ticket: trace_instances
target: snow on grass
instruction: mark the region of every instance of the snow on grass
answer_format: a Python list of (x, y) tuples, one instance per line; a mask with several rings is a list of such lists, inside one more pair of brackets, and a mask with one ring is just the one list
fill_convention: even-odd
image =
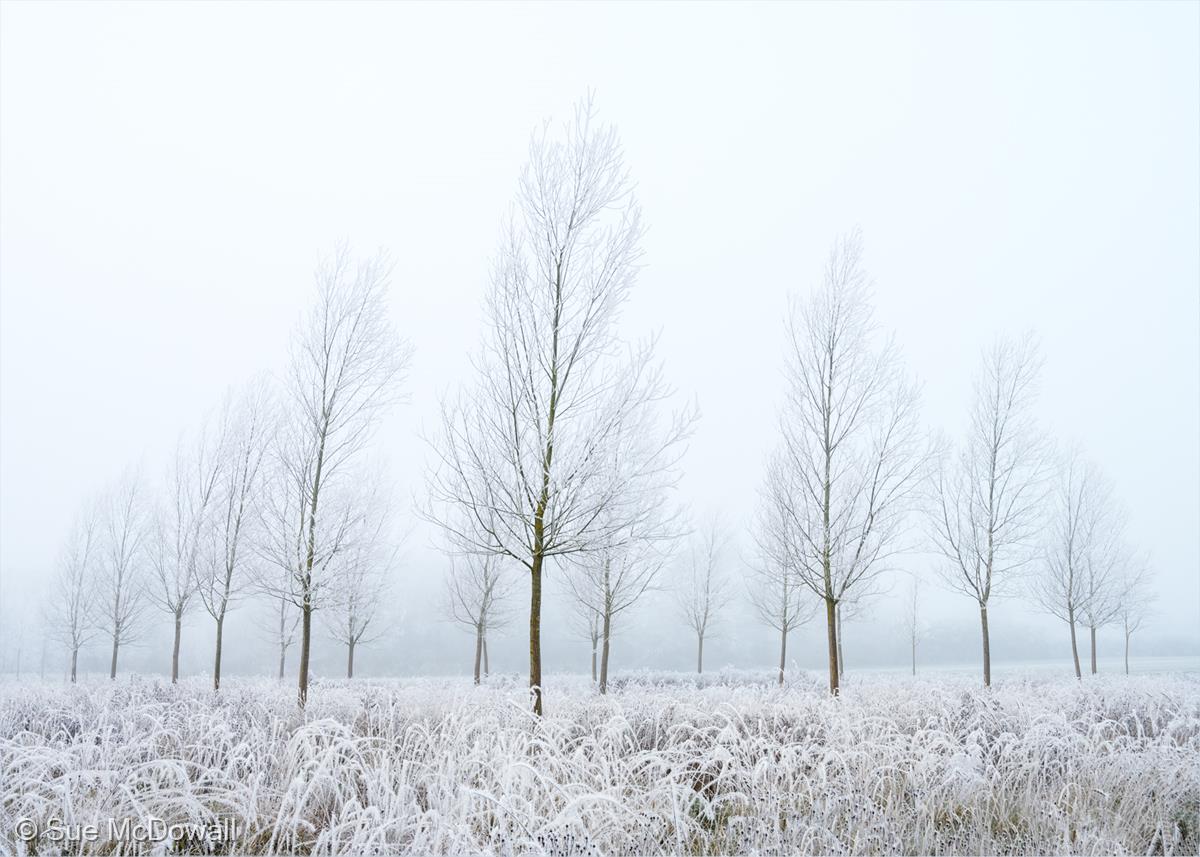
[[(139, 678), (79, 686), (10, 684), (0, 690), (0, 852), (50, 854), (79, 848), (79, 843), (55, 844), (45, 833), (51, 823), (100, 825), (100, 839), (83, 843), (84, 853), (134, 850), (108, 838), (108, 819), (162, 819), (169, 823), (235, 819), (233, 840), (179, 843), (193, 849), (253, 853), (725, 854), (1060, 853), (1196, 854), (1200, 797), (1200, 682), (1184, 677), (1010, 680), (985, 693), (966, 677), (927, 681), (874, 678), (852, 681), (839, 699), (829, 698), (815, 677), (801, 676), (781, 690), (762, 677), (741, 673), (695, 679), (677, 674), (641, 674), (616, 681), (609, 697), (596, 696), (585, 678), (549, 677), (546, 718), (534, 719), (519, 679), (499, 677), (480, 689), (453, 679), (316, 682), (306, 714), (297, 713), (290, 683), (228, 680), (218, 696), (200, 679), (171, 684)], [(28, 843), (14, 832), (25, 817), (40, 825), (42, 838)]]

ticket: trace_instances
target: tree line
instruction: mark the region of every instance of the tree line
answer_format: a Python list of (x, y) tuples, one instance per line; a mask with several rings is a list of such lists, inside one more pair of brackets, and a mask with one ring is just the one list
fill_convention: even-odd
[[(818, 616), (825, 617), (830, 692), (836, 694), (843, 674), (842, 621), (882, 595), (903, 554), (934, 551), (941, 580), (979, 608), (983, 684), (992, 682), (988, 603), (1004, 591), (1024, 591), (1068, 624), (1076, 675), (1081, 676), (1077, 628), (1089, 632), (1093, 673), (1097, 629), (1119, 624), (1128, 642), (1147, 615), (1149, 564), (1124, 538), (1124, 515), (1103, 475), (1077, 451), (1059, 451), (1033, 419), (1041, 361), (1034, 337), (1001, 338), (982, 355), (965, 435), (952, 439), (931, 435), (920, 424), (920, 385), (905, 371), (899, 346), (877, 326), (859, 231), (836, 241), (816, 289), (792, 298), (784, 329), (787, 359), (774, 448), (765, 463), (749, 553), (732, 562), (730, 528), (713, 519), (694, 529), (676, 496), (686, 444), (700, 416), (693, 405), (676, 406), (652, 337), (628, 342), (618, 328), (641, 265), (642, 217), (615, 128), (601, 124), (587, 99), (564, 126), (535, 132), (485, 291), (485, 329), (472, 361), (472, 377), (442, 403), (420, 515), (442, 533), (450, 563), (443, 613), (475, 634), (474, 680), (488, 672), (487, 635), (522, 614), (515, 600), (528, 579), (529, 681), (534, 712), (543, 712), (541, 629), (547, 569), (560, 571), (581, 632), (591, 643), (593, 680), (606, 693), (614, 624), (673, 571), (679, 618), (695, 634), (697, 672), (724, 608), (743, 589), (762, 621), (780, 633), (779, 681), (784, 679), (789, 633)], [(225, 616), (250, 595), (272, 600), (282, 679), (288, 651), (298, 637), (297, 700), (307, 702), (314, 615), (347, 649), (347, 676), (353, 676), (355, 648), (373, 639), (396, 551), (388, 492), (367, 457), (382, 415), (401, 400), (411, 349), (387, 317), (390, 264), (383, 254), (357, 262), (344, 247), (318, 267), (313, 303), (294, 335), (284, 378), (261, 377), (231, 393), (202, 427), (184, 438), (154, 489), (134, 471), (82, 509), (59, 560), (56, 589), (46, 603), (48, 628), (70, 653), (73, 681), (80, 649), (98, 636), (111, 644), (110, 676), (117, 676), (120, 652), (145, 627), (145, 611), (157, 609), (174, 623), (171, 676), (178, 679), (183, 618), (197, 603), (214, 622), (213, 687), (219, 691)], [(914, 671), (920, 629), (915, 581), (905, 605)]]

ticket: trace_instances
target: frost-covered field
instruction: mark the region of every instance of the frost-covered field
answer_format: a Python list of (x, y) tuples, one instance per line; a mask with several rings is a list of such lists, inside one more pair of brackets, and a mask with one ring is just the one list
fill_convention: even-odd
[[(38, 825), (96, 823), (102, 832), (82, 850), (108, 852), (125, 846), (106, 839), (108, 818), (203, 822), (232, 817), (235, 836), (218, 847), (238, 853), (550, 853), (554, 854), (731, 853), (1198, 853), (1197, 814), (1200, 807), (1200, 683), (1190, 677), (1104, 677), (1079, 684), (1065, 678), (1004, 682), (985, 694), (968, 677), (920, 681), (880, 678), (852, 681), (839, 700), (826, 697), (815, 678), (801, 677), (781, 691), (760, 676), (721, 674), (703, 683), (681, 675), (653, 674), (619, 681), (608, 698), (595, 696), (586, 679), (553, 676), (548, 682), (548, 714), (540, 723), (529, 714), (520, 681), (502, 678), (481, 689), (451, 679), (316, 684), (305, 717), (295, 713), (291, 686), (268, 681), (230, 681), (217, 697), (199, 679), (173, 687), (151, 679), (69, 686), (9, 684), (0, 688), (0, 852), (57, 853), (48, 836), (28, 843), (15, 833), (21, 818)], [(214, 844), (191, 841), (193, 851)]]

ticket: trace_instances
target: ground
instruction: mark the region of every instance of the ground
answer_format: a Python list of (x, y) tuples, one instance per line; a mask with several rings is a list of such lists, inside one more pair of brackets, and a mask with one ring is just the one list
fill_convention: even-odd
[(970, 678), (851, 677), (840, 699), (829, 698), (818, 677), (800, 674), (778, 689), (766, 674), (724, 673), (697, 679), (683, 674), (645, 674), (617, 680), (607, 698), (596, 695), (586, 677), (552, 676), (547, 680), (545, 718), (534, 719), (518, 677), (495, 677), (483, 688), (458, 679), (316, 682), (305, 714), (296, 712), (292, 685), (265, 680), (229, 680), (216, 695), (201, 678), (172, 685), (159, 679), (0, 685), (0, 853), (131, 852), (139, 839), (179, 836), (179, 850), (266, 853), (712, 854), (1077, 853), (1196, 854), (1200, 783), (1200, 680), (1192, 676), (1007, 679), (985, 692)]

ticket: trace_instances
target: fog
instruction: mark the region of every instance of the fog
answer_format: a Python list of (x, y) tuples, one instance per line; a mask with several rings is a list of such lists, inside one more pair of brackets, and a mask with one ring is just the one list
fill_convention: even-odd
[[(861, 226), (880, 326), (892, 332), (923, 387), (922, 420), (929, 430), (961, 435), (981, 350), (997, 335), (1036, 331), (1045, 359), (1037, 418), (1058, 441), (1078, 443), (1109, 475), (1129, 515), (1129, 541), (1152, 555), (1156, 613), (1134, 642), (1139, 656), (1200, 656), (1200, 8), (1195, 4), (799, 5), (3, 4), (0, 25), (0, 671), (37, 670), (44, 648), (38, 612), (75, 511), (130, 466), (159, 481), (178, 437), (218, 405), (225, 390), (260, 371), (283, 372), (291, 333), (312, 299), (314, 266), (342, 240), (363, 254), (385, 246), (395, 262), (389, 301), (394, 324), (414, 349), (403, 403), (379, 430), (371, 454), (393, 484), (404, 540), (383, 637), (358, 655), (363, 674), (467, 673), (474, 648), (470, 634), (440, 617), (446, 558), (438, 531), (418, 518), (440, 399), (472, 381), (470, 355), (481, 339), (483, 292), (533, 131), (593, 91), (601, 119), (617, 126), (647, 224), (642, 271), (621, 324), (630, 337), (659, 333), (659, 356), (679, 402), (696, 401), (701, 413), (677, 495), (697, 519), (720, 512), (735, 536), (727, 568), (737, 578), (754, 550), (748, 533), (782, 401), (787, 296), (814, 288), (834, 238)], [(613, 669), (693, 666), (693, 644), (666, 589), (637, 606), (615, 630)], [(976, 606), (939, 586), (933, 554), (909, 553), (902, 564), (924, 578), (924, 663), (976, 663), (979, 649)], [(998, 664), (1070, 657), (1066, 628), (1019, 594), (992, 605), (993, 657)], [(899, 577), (845, 627), (847, 670), (906, 664)], [(707, 665), (768, 668), (778, 656), (776, 634), (754, 618), (741, 593), (706, 648)], [(548, 569), (543, 653), (548, 671), (586, 671), (589, 647), (569, 622), (560, 568)], [(243, 604), (225, 630), (229, 671), (271, 673), (272, 642), (259, 606)], [(140, 643), (121, 658), (124, 670), (169, 669), (170, 619), (151, 610)], [(522, 610), (491, 644), (492, 670), (516, 673), (528, 667)], [(183, 673), (209, 670), (211, 621), (197, 609), (184, 630)], [(802, 669), (824, 664), (824, 628), (816, 620), (788, 645)], [(321, 632), (314, 643), (315, 673), (338, 675), (345, 651)], [(1101, 662), (1120, 655), (1120, 632), (1101, 631)], [(85, 652), (84, 670), (105, 669), (104, 642)], [(48, 673), (62, 673), (63, 654), (50, 647)]]

